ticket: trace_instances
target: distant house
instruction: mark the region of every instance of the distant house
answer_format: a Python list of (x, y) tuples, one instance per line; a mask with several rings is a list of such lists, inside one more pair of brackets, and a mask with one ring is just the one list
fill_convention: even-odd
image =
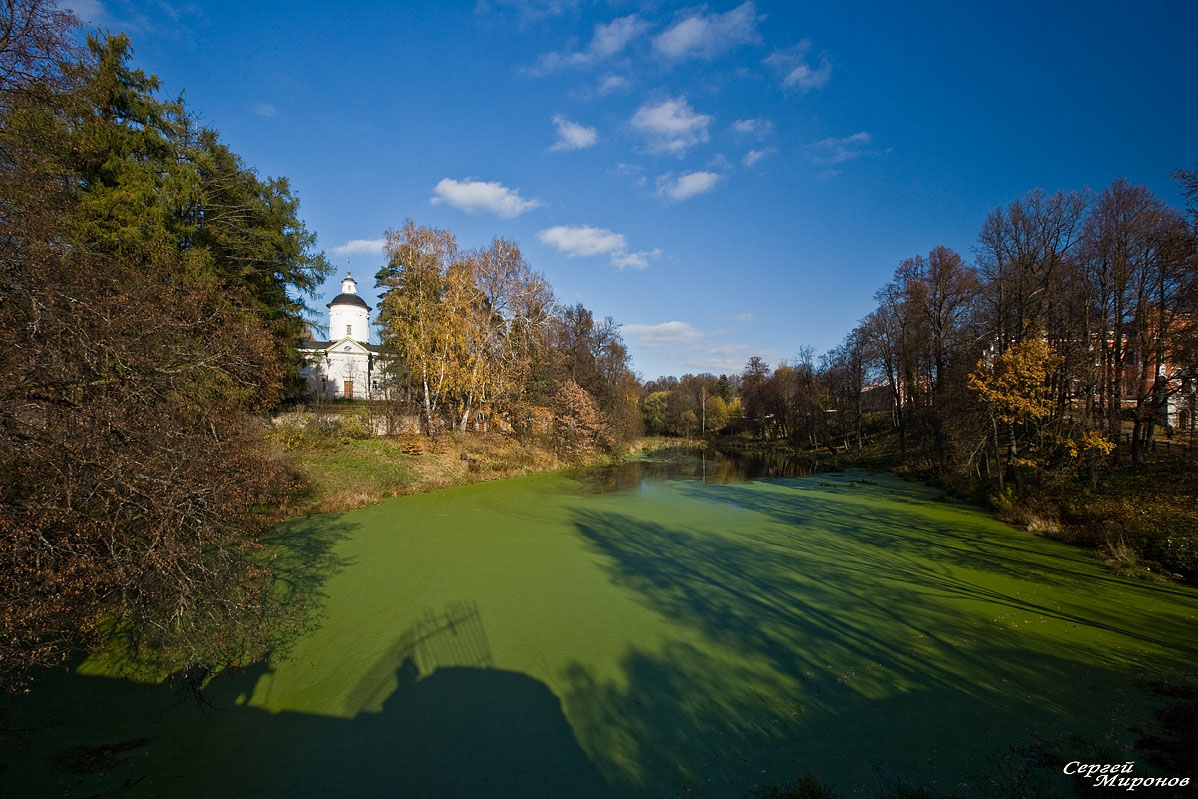
[(356, 291), (356, 282), (347, 272), (340, 294), (326, 305), (329, 309), (328, 342), (309, 339), (302, 341), (299, 350), (304, 362), (301, 373), (312, 396), (331, 399), (362, 399), (381, 398), (384, 394), (386, 383), (384, 372), (386, 357), (377, 345), (369, 343), (369, 314), (371, 309)]

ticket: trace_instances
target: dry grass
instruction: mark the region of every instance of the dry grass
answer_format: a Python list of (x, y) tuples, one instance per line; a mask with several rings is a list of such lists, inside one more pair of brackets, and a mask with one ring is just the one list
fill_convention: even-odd
[(290, 463), (304, 487), (276, 511), (280, 519), (317, 514), (337, 513), (362, 507), (390, 497), (430, 491), (461, 484), (514, 477), (559, 469), (574, 465), (559, 458), (549, 447), (547, 442), (518, 440), (499, 433), (445, 434), (435, 441), (410, 435), (361, 439), (332, 438), (318, 446), (279, 447), (280, 455)]
[(1056, 519), (1033, 512), (1029, 512), (1025, 518), (1025, 529), (1030, 533), (1047, 536), (1056, 537), (1062, 535), (1062, 529), (1060, 524)]

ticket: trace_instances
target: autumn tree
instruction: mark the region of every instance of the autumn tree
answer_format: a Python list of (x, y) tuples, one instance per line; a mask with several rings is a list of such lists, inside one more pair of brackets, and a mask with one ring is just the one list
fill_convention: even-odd
[(847, 450), (851, 439), (858, 455), (861, 454), (863, 443), (863, 423), (864, 419), (862, 399), (864, 393), (867, 367), (867, 346), (866, 333), (859, 326), (847, 335), (844, 342), (825, 356), (821, 372), (828, 391), (832, 407), (835, 411), (838, 425)]
[(554, 306), (552, 289), (542, 276), (532, 271), (516, 243), (497, 237), (488, 247), (466, 254), (463, 261), (472, 275), (477, 294), (477, 301), (470, 310), (472, 316), (466, 334), (470, 351), (469, 372), (465, 384), (459, 426), (462, 432), (466, 431), (469, 412), (477, 402), (489, 402), (503, 407), (516, 416), (523, 414), (531, 374), (538, 361), (546, 357), (548, 328)]
[(740, 394), (744, 416), (759, 438), (764, 438), (769, 399), (767, 389), (767, 383), (772, 373), (767, 363), (758, 356), (751, 356), (740, 376), (741, 387)]
[(942, 467), (947, 466), (949, 457), (946, 429), (949, 418), (959, 409), (948, 407), (950, 367), (956, 355), (967, 350), (968, 323), (979, 288), (974, 270), (966, 265), (961, 256), (948, 248), (941, 246), (933, 249), (926, 258), (919, 256), (904, 261), (895, 276), (901, 281), (904, 302), (909, 306), (910, 324), (920, 330), (918, 334), (907, 337), (908, 342), (916, 341), (923, 352), (910, 352), (911, 357), (921, 362), (918, 367), (912, 365), (911, 372), (917, 371), (926, 378), (910, 387), (912, 393), (922, 394), (927, 400), (917, 403), (927, 409), (926, 415), (932, 432), (937, 459)]
[(400, 229), (386, 231), (387, 264), (376, 274), (376, 285), (382, 289), (378, 322), (383, 343), (407, 363), (410, 377), (420, 394), (425, 434), (435, 436), (439, 427), (442, 403), (468, 382), (472, 354), (466, 337), (471, 325), (476, 292), (470, 270), (459, 258), (456, 236), (448, 231), (418, 226), (409, 218)]
[(1090, 334), (1097, 350), (1099, 371), (1093, 383), (1101, 400), (1099, 408), (1110, 437), (1119, 438), (1124, 396), (1134, 396), (1131, 456), (1133, 464), (1141, 464), (1144, 443), (1180, 374), (1171, 374), (1185, 359), (1173, 343), (1184, 340), (1193, 293), (1194, 267), (1183, 219), (1145, 188), (1120, 179), (1103, 191), (1085, 229), (1086, 277), (1094, 315)]
[(904, 301), (900, 287), (892, 283), (875, 294), (880, 304), (861, 324), (868, 343), (868, 360), (870, 368), (882, 376), (888, 389), (893, 424), (898, 433), (900, 460), (907, 459), (912, 379), (912, 365), (910, 341), (912, 335), (910, 310)]
[(666, 391), (657, 391), (648, 394), (643, 403), (644, 423), (647, 432), (653, 435), (660, 435), (666, 432), (668, 428), (668, 399), (670, 392)]
[(969, 377), (969, 386), (991, 413), (995, 438), (1001, 423), (1007, 434), (1007, 469), (1014, 479), (1017, 493), (1024, 494), (1024, 484), (1020, 466), (1035, 464), (1031, 458), (1020, 456), (1019, 442), (1036, 432), (1035, 425), (1051, 413), (1053, 401), (1049, 387), (1050, 378), (1062, 360), (1041, 337), (1029, 337), (988, 360), (983, 358)]
[(609, 449), (613, 443), (611, 432), (592, 395), (572, 380), (562, 382), (555, 393), (553, 403), (554, 417), (554, 441), (560, 453), (571, 458), (578, 458), (597, 451)]
[[(318, 283), (323, 267), (280, 184), (264, 184), (229, 153), (224, 174), (243, 183), (245, 202), (271, 206), (274, 213), (239, 224), (243, 240), (213, 235), (220, 204), (202, 170), (201, 130), (180, 102), (157, 99), (157, 80), (129, 66), (130, 49), (124, 37), (90, 38), (84, 55), (61, 49), (69, 19), (45, 3), (7, 3), (6, 38), (0, 46), (0, 68), (7, 77), (0, 91), (0, 197), (0, 465), (0, 670), (7, 674), (61, 660), (77, 647), (119, 642), (129, 656), (175, 667), (252, 661), (271, 645), (270, 571), (256, 554), (264, 521), (253, 508), (277, 499), (287, 481), (261, 449), (262, 436), (248, 412), (262, 412), (276, 402), (288, 370), (280, 343), (288, 333), (275, 323), (300, 313), (289, 298)], [(13, 30), (42, 44), (14, 50)], [(261, 243), (291, 236), (289, 251)], [(207, 134), (208, 151), (219, 148), (215, 134)]]
[(978, 240), (978, 260), (987, 288), (984, 298), (991, 331), (1000, 349), (1023, 340), (1032, 334), (1057, 338), (1057, 324), (1067, 318), (1060, 307), (1062, 282), (1076, 255), (1089, 198), (1088, 193), (1059, 191), (1051, 195), (1037, 188), (1022, 198), (992, 212), (985, 221)]
[(592, 396), (615, 440), (629, 440), (637, 434), (641, 427), (638, 380), (629, 365), (630, 357), (619, 331), (619, 325), (610, 317), (597, 321), (591, 312), (579, 303), (559, 310), (549, 324), (549, 342), (554, 378), (554, 391), (568, 380), (574, 382)]

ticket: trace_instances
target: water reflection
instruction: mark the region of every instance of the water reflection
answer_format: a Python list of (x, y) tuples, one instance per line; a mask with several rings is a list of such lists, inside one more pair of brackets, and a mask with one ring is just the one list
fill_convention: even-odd
[(806, 456), (786, 453), (678, 447), (657, 451), (615, 466), (581, 470), (572, 475), (581, 482), (584, 493), (605, 493), (640, 489), (653, 482), (676, 480), (692, 480), (709, 483), (732, 484), (767, 478), (807, 477), (818, 471), (818, 462)]

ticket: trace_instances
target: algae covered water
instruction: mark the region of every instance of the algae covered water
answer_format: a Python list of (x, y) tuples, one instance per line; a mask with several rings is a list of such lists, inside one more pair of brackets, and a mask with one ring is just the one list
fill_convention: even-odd
[(801, 476), (802, 467), (698, 453), (585, 473), (537, 476), (404, 497), (353, 512), (290, 522), (278, 534), (288, 553), (279, 572), (314, 581), (310, 629), (265, 664), (212, 681), (202, 703), (173, 689), (112, 678), (99, 660), (39, 680), (37, 693), (7, 707), (1, 782), (5, 795), (121, 796), (746, 796), (809, 773), (849, 795), (904, 781), (938, 792), (985, 795), (1031, 744), (1044, 741), (1066, 761), (1100, 756), (1137, 761), (1129, 727), (1148, 724), (1153, 699), (1142, 686), (1149, 680), (1193, 681), (1198, 594), (1190, 588), (1116, 579), (1089, 554), (1017, 531), (923, 486), (863, 473)]

